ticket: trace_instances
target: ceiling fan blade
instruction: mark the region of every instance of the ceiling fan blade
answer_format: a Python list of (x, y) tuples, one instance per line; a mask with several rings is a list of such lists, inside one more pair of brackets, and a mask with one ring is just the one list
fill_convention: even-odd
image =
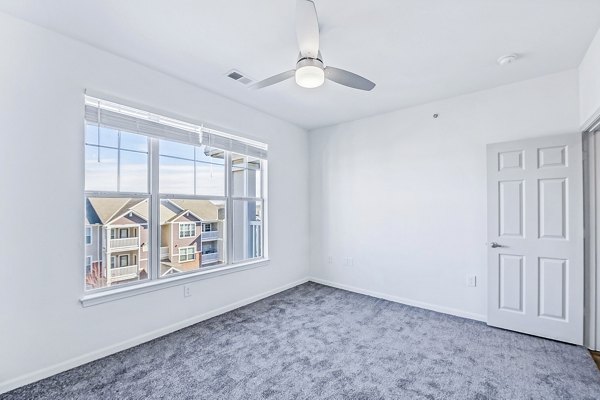
[(331, 67), (325, 67), (325, 77), (328, 79), (345, 86), (361, 90), (369, 91), (373, 89), (376, 85), (372, 82), (365, 78), (351, 72), (342, 69)]
[(301, 55), (304, 57), (317, 58), (319, 50), (319, 29), (317, 13), (314, 2), (311, 0), (297, 0), (296, 19), (296, 31), (298, 43)]
[(290, 70), (273, 76), (258, 82), (250, 86), (253, 89), (260, 89), (265, 87), (270, 86), (293, 77), (295, 73), (295, 70)]

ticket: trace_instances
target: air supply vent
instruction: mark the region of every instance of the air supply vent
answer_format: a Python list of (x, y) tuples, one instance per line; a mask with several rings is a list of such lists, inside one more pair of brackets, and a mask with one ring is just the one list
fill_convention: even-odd
[(244, 85), (248, 85), (253, 82), (253, 80), (246, 76), (244, 74), (237, 70), (231, 70), (225, 75), (230, 78)]

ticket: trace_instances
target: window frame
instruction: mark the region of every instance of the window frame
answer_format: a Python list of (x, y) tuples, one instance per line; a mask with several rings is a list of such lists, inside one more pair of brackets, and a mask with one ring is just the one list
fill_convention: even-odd
[[(231, 157), (235, 153), (230, 150), (223, 150), (225, 175), (224, 190), (224, 196), (202, 195), (161, 194), (159, 186), (159, 171), (160, 167), (159, 140), (168, 140), (140, 134), (148, 139), (147, 162), (148, 192), (93, 191), (84, 189), (84, 198), (93, 197), (125, 198), (148, 199), (149, 209), (148, 236), (148, 279), (122, 283), (117, 285), (90, 289), (86, 289), (84, 280), (81, 302), (83, 306), (88, 306), (143, 293), (165, 287), (169, 287), (186, 283), (190, 281), (204, 279), (269, 264), (268, 239), (268, 163), (267, 159), (258, 158), (260, 165), (260, 197), (233, 197), (233, 182), (232, 177), (233, 171)], [(201, 267), (192, 271), (186, 271), (167, 277), (160, 277), (160, 227), (154, 227), (154, 221), (159, 221), (160, 205), (160, 200), (169, 198), (175, 199), (218, 200), (223, 201), (225, 206), (225, 220), (222, 227), (225, 244), (223, 248), (223, 263), (213, 266)], [(234, 261), (233, 252), (233, 200), (256, 200), (262, 202), (262, 233), (261, 237), (262, 257)], [(85, 121), (84, 129), (91, 123)], [(242, 137), (236, 136), (241, 141), (247, 140)], [(106, 268), (111, 268), (110, 259)], [(198, 228), (196, 223), (195, 229), (196, 233)], [(115, 267), (119, 264), (115, 261)], [(122, 131), (130, 133), (136, 132)]]
[[(250, 157), (258, 160), (261, 167), (257, 170), (260, 171), (260, 192), (254, 197), (248, 195), (249, 191), (248, 181), (246, 176), (244, 181), (245, 188), (244, 192), (245, 196), (228, 196), (228, 207), (231, 211), (229, 215), (228, 227), (233, 237), (233, 223), (234, 217), (233, 213), (235, 201), (257, 202), (261, 202), (262, 206), (262, 216), (261, 233), (260, 240), (262, 253), (261, 257), (248, 258), (238, 261), (238, 263), (249, 262), (253, 260), (260, 260), (268, 257), (267, 228), (267, 187), (268, 183), (267, 174), (267, 160), (257, 158), (236, 153), (229, 152), (228, 174), (230, 183), (228, 187), (233, 193), (233, 170), (235, 166), (232, 162), (232, 154), (242, 155), (244, 157)], [(232, 257), (231, 262), (235, 264), (233, 241), (230, 241), (227, 245), (228, 249), (228, 253)], [(250, 169), (246, 162), (243, 168), (246, 174)]]

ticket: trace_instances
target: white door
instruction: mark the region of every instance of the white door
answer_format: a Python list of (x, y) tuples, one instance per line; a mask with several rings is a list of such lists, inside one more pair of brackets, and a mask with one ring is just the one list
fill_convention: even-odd
[(582, 138), (579, 133), (488, 145), (487, 151), (488, 171), (488, 324), (498, 327), (577, 344), (583, 344), (583, 303), (584, 299), (583, 230)]

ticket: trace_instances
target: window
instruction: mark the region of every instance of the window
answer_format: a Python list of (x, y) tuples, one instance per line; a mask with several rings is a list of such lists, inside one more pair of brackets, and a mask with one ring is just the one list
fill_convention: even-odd
[(87, 245), (91, 245), (92, 243), (92, 228), (88, 226), (86, 226), (85, 229), (85, 244)]
[(195, 246), (191, 246), (189, 247), (183, 247), (179, 249), (179, 262), (181, 263), (185, 262), (194, 261), (195, 259)]
[(217, 252), (218, 250), (217, 245), (214, 243), (216, 242), (210, 242), (206, 243), (203, 243), (202, 248), (202, 254), (206, 255), (207, 254), (213, 254)]
[(86, 256), (86, 260), (85, 269), (86, 275), (89, 274), (91, 274), (92, 262), (92, 257), (90, 256)]
[(179, 238), (183, 238), (194, 237), (196, 234), (196, 224), (194, 223), (180, 223), (179, 226)]
[(263, 254), (263, 221), (262, 174), (262, 163), (259, 159), (239, 154), (232, 154), (232, 180), (234, 196), (232, 203), (233, 211), (233, 256), (235, 262), (250, 259), (261, 258)]
[(92, 225), (97, 227), (101, 249), (89, 248), (99, 253), (92, 269), (86, 257), (85, 266), (86, 274), (85, 287), (89, 290), (107, 288), (117, 285), (132, 285), (145, 280), (168, 279), (172, 276), (237, 264), (266, 257), (264, 223), (267, 146), (261, 143), (86, 96), (85, 116), (85, 177), (86, 215), (85, 244), (92, 243)]
[[(199, 260), (195, 255), (195, 248), (201, 248), (202, 237), (197, 236), (196, 225), (206, 221), (218, 221), (217, 224), (225, 227), (227, 220), (227, 198), (225, 191), (225, 165), (228, 152), (212, 150), (205, 145), (200, 146), (180, 143), (171, 143), (165, 140), (159, 140), (159, 183), (160, 219), (171, 221), (176, 225), (173, 229), (177, 238), (175, 254), (162, 257), (160, 265), (161, 276), (172, 267), (178, 270), (169, 274), (197, 271), (204, 267), (218, 267), (226, 264), (226, 251), (227, 237), (219, 239), (222, 250), (219, 254), (213, 255), (210, 263), (205, 259)], [(173, 246), (173, 238), (170, 229), (160, 229), (160, 245), (167, 253)], [(208, 172), (200, 179), (203, 172), (197, 168), (208, 164), (213, 173)]]
[(122, 255), (120, 256), (119, 257), (119, 267), (125, 267), (129, 266), (129, 256), (127, 255)]

